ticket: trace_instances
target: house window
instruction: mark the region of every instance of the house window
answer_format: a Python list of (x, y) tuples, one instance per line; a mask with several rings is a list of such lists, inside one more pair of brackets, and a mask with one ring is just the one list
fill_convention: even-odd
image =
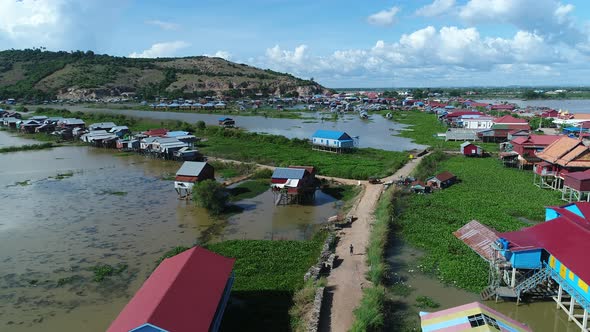
[(500, 330), (499, 326), (496, 320), (485, 314), (479, 313), (481, 314), (472, 315), (467, 317), (472, 328), (475, 328), (480, 326), (487, 325), (491, 326), (498, 330)]

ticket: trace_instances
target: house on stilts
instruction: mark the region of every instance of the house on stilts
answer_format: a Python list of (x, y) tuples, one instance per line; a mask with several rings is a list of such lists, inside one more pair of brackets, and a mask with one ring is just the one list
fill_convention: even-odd
[(233, 267), (236, 259), (224, 257), (200, 247), (194, 247), (173, 257), (165, 259), (154, 271), (111, 324), (106, 332), (164, 332), (168, 331), (181, 332), (215, 332), (219, 330), (234, 280)]
[(318, 130), (313, 134), (311, 142), (313, 150), (323, 151), (336, 153), (340, 153), (344, 152), (349, 151), (358, 145), (358, 137), (352, 137), (348, 134), (344, 132), (340, 131), (322, 130)]
[(510, 147), (506, 149), (500, 154), (500, 158), (505, 166), (509, 166), (518, 167), (519, 169), (532, 168), (534, 164), (543, 161), (536, 155), (541, 152), (552, 143), (560, 139), (563, 136), (553, 135), (528, 135), (523, 137), (517, 137), (505, 144)]
[(315, 168), (311, 166), (290, 166), (287, 168), (276, 167), (271, 178), (271, 188), (276, 206), (277, 205), (284, 205), (298, 203), (302, 203), (311, 201), (315, 198), (316, 182), (315, 176), (316, 172)]
[(590, 149), (582, 143), (582, 141), (564, 136), (550, 144), (541, 152), (537, 153), (537, 157), (542, 161), (535, 164), (533, 168), (534, 176), (533, 183), (541, 188), (547, 188), (555, 190), (561, 190), (564, 183), (564, 178), (567, 173), (583, 171), (590, 168)]
[(190, 199), (195, 183), (207, 180), (215, 180), (213, 166), (205, 162), (185, 161), (181, 167), (176, 173), (174, 185), (180, 199)]
[(482, 299), (501, 298), (511, 298), (516, 300), (517, 304), (527, 295), (544, 296), (551, 296), (557, 307), (563, 309), (570, 321), (574, 321), (583, 331), (588, 331), (588, 317), (590, 309), (590, 295), (588, 287), (590, 280), (590, 267), (586, 256), (590, 249), (590, 202), (578, 202), (559, 207), (547, 207), (545, 213), (545, 222), (516, 231), (500, 233), (476, 221), (471, 221), (453, 234), (470, 247), (490, 264), (488, 287), (481, 293)]

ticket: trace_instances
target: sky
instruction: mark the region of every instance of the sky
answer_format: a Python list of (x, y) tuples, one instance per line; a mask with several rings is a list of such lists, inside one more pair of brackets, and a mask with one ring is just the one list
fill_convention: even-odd
[(215, 56), (242, 63), (289, 73), (302, 78), (312, 78), (325, 86), (335, 88), (358, 87), (420, 87), (542, 85), (590, 85), (590, 0), (411, 0), (395, 1), (373, 0), (224, 0), (0, 0), (0, 49), (44, 47), (50, 50), (92, 50), (96, 53), (134, 57)]

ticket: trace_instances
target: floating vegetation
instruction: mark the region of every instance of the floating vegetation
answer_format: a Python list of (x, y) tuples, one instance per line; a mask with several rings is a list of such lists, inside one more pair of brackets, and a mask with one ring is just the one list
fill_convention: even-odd
[(52, 148), (57, 146), (52, 143), (48, 142), (50, 143), (33, 144), (17, 146), (12, 146), (0, 148), (0, 153), (4, 153), (22, 151), (36, 150)]
[(432, 309), (440, 307), (440, 304), (436, 302), (431, 298), (427, 296), (418, 296), (416, 299), (416, 306), (419, 308), (424, 309), (428, 309), (428, 308)]
[(116, 153), (112, 156), (119, 157), (125, 157), (135, 155), (137, 154), (133, 152), (117, 152), (119, 153)]
[(78, 280), (82, 280), (82, 277), (78, 275), (75, 275), (71, 276), (58, 279), (57, 284), (58, 287), (61, 287), (65, 285), (70, 284)]
[(14, 183), (16, 184), (12, 186), (27, 186), (31, 184), (31, 180), (30, 179), (26, 179), (28, 180), (18, 182), (18, 181)]
[(119, 263), (114, 267), (108, 264), (101, 265), (97, 265), (89, 269), (94, 272), (93, 280), (96, 282), (102, 282), (105, 278), (113, 276), (119, 275), (123, 272), (128, 268), (127, 264), (123, 264)]
[(122, 196), (126, 196), (128, 193), (124, 191), (110, 191), (106, 190), (108, 191), (103, 191), (99, 194), (102, 195), (109, 195)]
[(65, 173), (59, 173), (54, 177), (49, 177), (58, 180), (60, 180), (71, 177), (75, 174), (72, 172), (67, 172)]
[(176, 175), (173, 173), (166, 173), (161, 176), (161, 180), (167, 181), (171, 181), (175, 180)]

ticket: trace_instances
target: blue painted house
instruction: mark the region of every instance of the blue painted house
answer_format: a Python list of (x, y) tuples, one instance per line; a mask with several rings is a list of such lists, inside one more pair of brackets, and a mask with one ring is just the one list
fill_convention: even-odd
[(341, 152), (345, 149), (350, 149), (355, 147), (355, 142), (353, 138), (345, 132), (340, 131), (322, 130), (317, 130), (312, 137), (312, 144), (315, 149), (334, 152)]

